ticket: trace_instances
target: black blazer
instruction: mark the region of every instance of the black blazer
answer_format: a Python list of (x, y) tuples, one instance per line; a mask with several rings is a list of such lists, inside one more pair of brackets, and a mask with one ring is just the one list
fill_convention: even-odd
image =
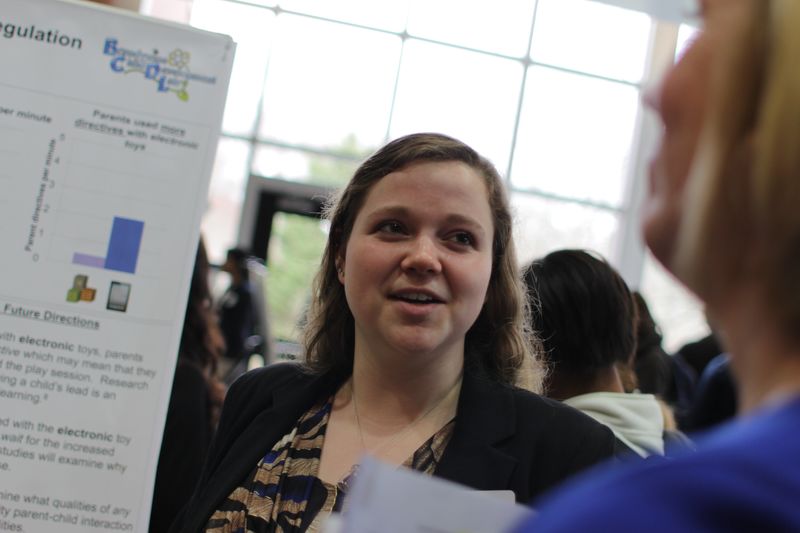
[[(512, 490), (518, 502), (527, 502), (571, 475), (613, 455), (615, 438), (609, 429), (573, 408), (526, 391), (493, 382), (467, 369), (462, 384), (453, 434), (434, 475), (482, 490)], [(305, 372), (296, 364), (280, 363), (245, 373), (230, 389), (224, 405), (220, 424), (199, 482), (191, 499), (169, 531), (176, 532), (193, 532), (202, 529), (227, 496), (240, 485), (267, 451), (294, 426), (299, 417), (321, 398), (332, 395), (348, 377), (330, 374), (314, 375)]]

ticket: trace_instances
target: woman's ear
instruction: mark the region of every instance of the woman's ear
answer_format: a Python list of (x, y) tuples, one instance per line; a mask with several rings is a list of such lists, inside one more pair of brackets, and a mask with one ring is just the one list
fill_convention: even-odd
[(345, 277), (344, 272), (344, 262), (341, 258), (336, 261), (336, 270), (339, 281), (343, 286)]

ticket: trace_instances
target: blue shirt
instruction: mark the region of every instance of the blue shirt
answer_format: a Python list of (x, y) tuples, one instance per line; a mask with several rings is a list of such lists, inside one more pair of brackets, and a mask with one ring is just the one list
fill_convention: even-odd
[(780, 406), (763, 409), (759, 412), (721, 427), (700, 441), (696, 452), (672, 459), (654, 458), (624, 466), (606, 467), (581, 477), (536, 503), (539, 514), (518, 529), (517, 533), (534, 533), (589, 531), (639, 532), (726, 531), (800, 531), (800, 397)]

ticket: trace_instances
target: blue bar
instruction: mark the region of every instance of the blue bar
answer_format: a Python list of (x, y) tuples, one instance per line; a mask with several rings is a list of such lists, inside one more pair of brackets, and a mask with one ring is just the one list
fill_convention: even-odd
[(144, 225), (144, 222), (120, 217), (114, 217), (104, 268), (108, 269), (130, 273), (135, 273)]

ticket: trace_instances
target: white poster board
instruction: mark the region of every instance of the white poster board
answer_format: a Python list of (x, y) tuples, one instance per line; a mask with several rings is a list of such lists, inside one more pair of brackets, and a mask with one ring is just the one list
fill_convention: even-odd
[(0, 531), (50, 532), (147, 531), (153, 483), (194, 258), (234, 52), (231, 38), (86, 3), (57, 0), (3, 0), (0, 6), (0, 322)]

